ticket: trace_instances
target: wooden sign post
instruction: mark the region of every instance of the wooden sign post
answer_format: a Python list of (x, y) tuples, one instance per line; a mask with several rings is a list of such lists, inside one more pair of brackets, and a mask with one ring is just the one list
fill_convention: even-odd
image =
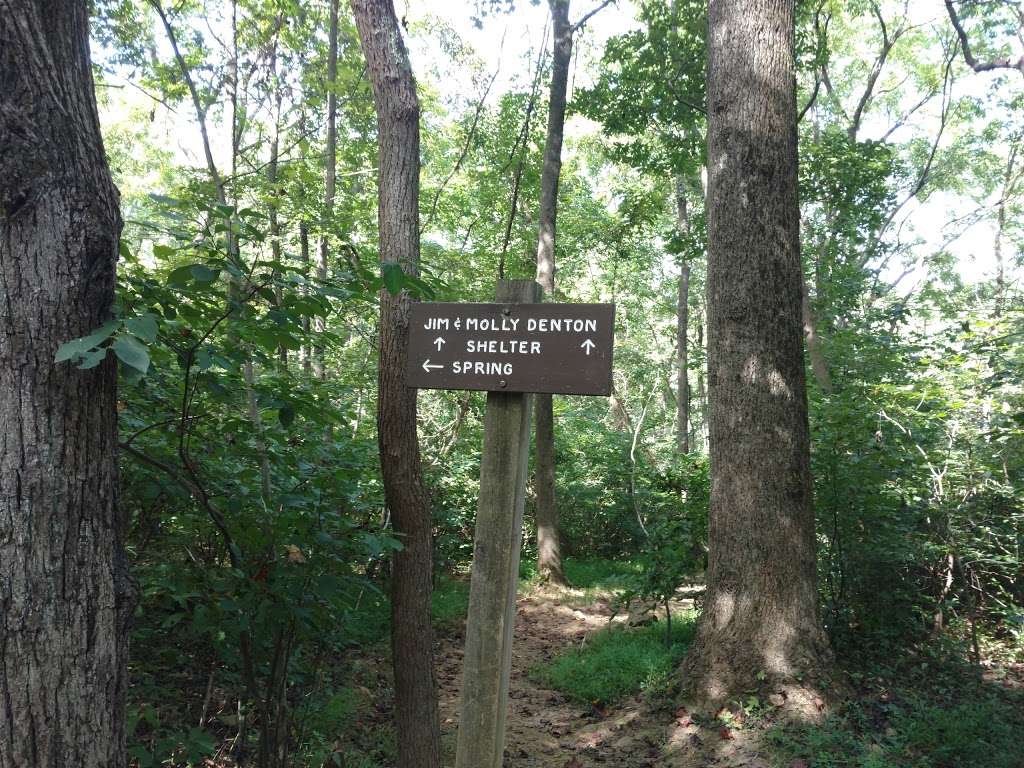
[[(499, 768), (502, 764), (513, 639), (533, 397), (526, 393), (489, 391), (487, 397), (469, 604), (467, 617), (463, 677), (455, 768)], [(532, 280), (500, 281), (495, 295), (498, 302), (531, 303), (541, 300), (541, 286)]]
[(499, 281), (494, 304), (421, 303), (412, 305), (407, 371), (409, 387), (487, 390), (473, 560), (467, 623), (455, 768), (501, 768), (503, 758), (531, 422), (533, 392), (573, 394), (611, 394), (614, 306), (609, 304), (540, 304), (541, 286), (532, 280)]

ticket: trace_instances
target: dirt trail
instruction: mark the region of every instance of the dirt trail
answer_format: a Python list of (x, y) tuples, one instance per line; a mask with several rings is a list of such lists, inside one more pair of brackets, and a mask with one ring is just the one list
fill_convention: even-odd
[[(608, 707), (596, 708), (571, 701), (561, 693), (545, 688), (529, 677), (529, 671), (606, 626), (611, 613), (606, 600), (583, 604), (573, 593), (538, 589), (519, 597), (516, 621), (504, 768), (587, 768), (613, 766), (624, 768), (730, 766), (768, 767), (754, 748), (732, 733), (724, 740), (719, 732), (699, 728), (686, 717), (647, 708), (638, 696)], [(462, 667), (462, 632), (441, 639), (437, 660), (443, 738), (449, 755), (454, 754)]]
[[(543, 687), (528, 676), (531, 669), (561, 653), (568, 647), (580, 644), (586, 636), (606, 626), (610, 612), (603, 602), (577, 607), (553, 590), (535, 590), (519, 598), (515, 630), (506, 743), (506, 768), (575, 768), (594, 765), (634, 767), (655, 765), (663, 737), (659, 729), (640, 727), (641, 705), (636, 698), (599, 712), (593, 708), (570, 701), (563, 694)], [(443, 736), (454, 745), (462, 667), (462, 638), (460, 634), (442, 640), (438, 661)]]
[[(770, 768), (778, 765), (779, 756), (759, 745), (760, 736), (775, 720), (772, 714), (745, 723), (742, 713), (734, 709), (727, 728), (721, 719), (703, 727), (694, 723), (685, 710), (654, 709), (638, 695), (612, 706), (597, 707), (576, 703), (528, 676), (531, 670), (608, 626), (612, 596), (608, 593), (532, 588), (518, 598), (504, 768)], [(448, 767), (454, 762), (464, 637), (458, 629), (439, 638), (436, 658), (439, 685), (442, 735)], [(984, 676), (991, 682), (1011, 690), (1024, 690), (1024, 664), (990, 664)], [(808, 760), (798, 759), (786, 763), (787, 768), (807, 768)], [(692, 607), (692, 600), (680, 600), (678, 608)]]

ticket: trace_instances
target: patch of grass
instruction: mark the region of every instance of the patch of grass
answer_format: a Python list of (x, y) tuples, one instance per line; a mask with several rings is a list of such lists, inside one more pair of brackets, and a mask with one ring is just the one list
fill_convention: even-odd
[[(582, 590), (598, 590), (611, 591), (625, 588), (631, 579), (635, 578), (641, 571), (641, 564), (628, 560), (614, 560), (599, 558), (578, 558), (570, 557), (563, 560), (563, 568), (570, 587)], [(536, 560), (524, 559), (520, 561), (519, 576), (523, 587), (539, 584)]]
[(631, 561), (623, 561), (600, 559), (583, 559), (567, 558), (564, 564), (566, 578), (573, 587), (584, 589), (616, 590), (625, 588), (631, 580), (641, 573), (641, 564)]
[(581, 648), (574, 648), (533, 671), (534, 678), (574, 699), (586, 703), (611, 703), (643, 690), (663, 688), (692, 641), (696, 625), (696, 613), (677, 613), (673, 618), (670, 644), (666, 644), (666, 630), (663, 620), (641, 628), (610, 627), (588, 638)]
[(435, 586), (432, 598), (432, 617), (435, 625), (441, 627), (449, 627), (456, 624), (465, 618), (468, 608), (470, 584), (468, 580), (461, 580), (449, 578), (441, 578)]

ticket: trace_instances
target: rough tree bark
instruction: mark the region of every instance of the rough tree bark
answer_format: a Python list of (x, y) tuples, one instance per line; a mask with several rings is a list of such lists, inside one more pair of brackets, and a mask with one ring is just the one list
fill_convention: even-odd
[(816, 559), (801, 315), (802, 276), (799, 245), (793, 0), (711, 0), (709, 5), (708, 68), (709, 245), (708, 306), (711, 486), (707, 594), (696, 640), (682, 667), (682, 684), (692, 703), (703, 711), (713, 710), (739, 692), (766, 686), (787, 691), (790, 705), (811, 713), (831, 657), (820, 619), (816, 587)]
[[(549, 0), (553, 34), (552, 77), (549, 96), (549, 110), (542, 171), (539, 214), (539, 231), (537, 253), (537, 279), (550, 301), (554, 294), (556, 217), (568, 80), (573, 40), (573, 28), (569, 21), (569, 0)], [(555, 482), (554, 426), (552, 395), (539, 393), (535, 400), (535, 477), (538, 573), (552, 584), (566, 585), (562, 566)]]
[[(394, 530), (404, 547), (394, 555), (391, 582), (392, 640), (399, 764), (405, 768), (437, 768), (440, 764), (440, 737), (430, 618), (432, 579), (431, 513), (423, 484), (417, 430), (416, 391), (406, 386), (405, 365), (408, 343), (409, 295), (404, 291), (394, 296), (382, 290), (379, 332), (378, 440), (386, 500), (392, 516)], [(350, 0), (368, 69), (378, 119), (379, 207), (378, 214), (381, 262), (399, 263), (408, 275), (419, 272), (419, 105), (411, 67), (391, 0)]]
[(88, 13), (85, 1), (0, 0), (0, 519), (0, 767), (125, 766), (124, 706), (129, 618), (134, 597), (122, 541), (123, 521), (118, 509), (116, 365), (113, 355), (91, 371), (53, 362), (59, 344), (86, 335), (110, 319), (121, 222), (118, 197), (104, 155), (90, 66)]

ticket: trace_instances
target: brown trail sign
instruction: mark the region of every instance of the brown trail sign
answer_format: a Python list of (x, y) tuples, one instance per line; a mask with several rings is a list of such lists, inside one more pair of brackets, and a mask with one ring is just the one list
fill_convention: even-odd
[(567, 394), (610, 395), (612, 379), (614, 304), (520, 304), (510, 303), (422, 303), (413, 305), (410, 318), (410, 335), (407, 374), (409, 386), (419, 388)]
[(614, 304), (539, 304), (542, 286), (531, 280), (499, 281), (496, 292), (497, 304), (415, 303), (411, 309), (407, 378), (409, 386), (419, 388), (488, 390), (467, 627), (455, 768), (501, 768), (507, 706), (532, 407), (532, 393), (607, 395), (611, 393)]

